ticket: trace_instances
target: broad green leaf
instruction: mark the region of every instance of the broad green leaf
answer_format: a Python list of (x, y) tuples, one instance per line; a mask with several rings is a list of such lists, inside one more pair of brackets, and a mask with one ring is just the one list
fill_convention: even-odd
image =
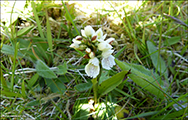
[(125, 74), (129, 71), (126, 70), (124, 70), (119, 73), (104, 81), (98, 86), (98, 92), (99, 96), (105, 95), (106, 94), (114, 89), (120, 84), (121, 84), (122, 80), (125, 78)]
[(32, 78), (28, 81), (28, 85), (30, 88), (34, 85), (37, 80), (39, 76), (37, 73), (36, 74), (32, 76)]
[(156, 79), (158, 79), (157, 75), (153, 73), (147, 69), (140, 65), (131, 64), (119, 61), (120, 60), (115, 59), (116, 62), (119, 67), (123, 70), (130, 70), (131, 68), (131, 74), (128, 75), (136, 84), (147, 90), (151, 93), (162, 99), (164, 98), (164, 96), (163, 92), (160, 92), (163, 90), (160, 90), (159, 86), (155, 80), (154, 80), (152, 76), (155, 76)]
[[(15, 51), (13, 47), (14, 46), (11, 46), (3, 44), (3, 46), (1, 50), (2, 53), (9, 55), (14, 55)], [(23, 56), (23, 55), (19, 50), (17, 54), (19, 56)]]
[(59, 65), (58, 68), (59, 68), (57, 72), (55, 72), (59, 75), (62, 75), (66, 73), (67, 73), (67, 65), (65, 61), (63, 64), (64, 65)]
[(59, 79), (48, 79), (46, 78), (45, 80), (48, 87), (50, 87), (51, 91), (54, 93), (59, 93), (63, 94), (65, 92), (66, 88), (62, 81)]
[(57, 78), (56, 74), (51, 70), (49, 68), (43, 61), (39, 60), (38, 59), (36, 66), (36, 70), (39, 75), (45, 78)]
[(162, 58), (162, 57), (158, 55), (158, 52), (156, 52), (157, 50), (155, 46), (154, 46), (152, 42), (148, 41), (147, 40), (147, 44), (149, 52), (151, 55), (150, 56), (152, 60), (152, 62), (154, 66), (160, 73), (164, 73), (164, 74), (167, 79), (168, 74), (167, 69), (165, 62)]
[(181, 38), (181, 36), (175, 36), (177, 37), (172, 37), (164, 41), (164, 45), (169, 46), (175, 44), (179, 42)]
[(104, 81), (110, 77), (108, 75), (107, 77), (108, 71), (102, 71), (102, 73), (99, 79), (99, 83), (97, 84), (100, 84)]
[(86, 83), (81, 83), (77, 85), (74, 87), (77, 91), (82, 92), (86, 90), (90, 90), (88, 89), (92, 88), (93, 84), (90, 82)]
[(14, 34), (14, 38), (23, 36), (24, 35), (28, 33), (33, 27), (33, 25), (26, 27), (18, 31)]
[(21, 89), (23, 98), (26, 98), (25, 87), (25, 83), (23, 79), (22, 81), (22, 88)]

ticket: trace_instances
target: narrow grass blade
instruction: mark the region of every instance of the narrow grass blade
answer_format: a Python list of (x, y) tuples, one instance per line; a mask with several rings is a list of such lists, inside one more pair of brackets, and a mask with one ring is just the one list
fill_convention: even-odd
[(22, 80), (22, 88), (21, 89), (23, 98), (26, 98), (26, 94), (25, 91), (26, 93), (25, 88), (25, 82), (26, 81)]
[(80, 34), (80, 33), (77, 28), (74, 22), (73, 21), (73, 20), (64, 2), (62, 1), (63, 6), (65, 10), (68, 15), (70, 21), (74, 27), (74, 28), (76, 31), (79, 36)]
[(52, 38), (51, 29), (49, 21), (49, 19), (48, 14), (46, 9), (46, 15), (47, 23), (46, 21), (47, 27), (47, 39), (50, 50), (52, 57), (53, 60), (53, 48), (52, 45), (53, 47), (52, 42)]
[(43, 32), (40, 21), (39, 20), (36, 9), (35, 3), (33, 2), (31, 2), (31, 6), (33, 10), (33, 12), (37, 25), (40, 35), (42, 38), (45, 38)]

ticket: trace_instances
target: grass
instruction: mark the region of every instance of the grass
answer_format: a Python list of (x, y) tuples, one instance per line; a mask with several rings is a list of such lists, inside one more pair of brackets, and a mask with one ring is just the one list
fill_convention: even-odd
[[(14, 118), (21, 119), (87, 119), (91, 118), (100, 119), (125, 119), (125, 113), (127, 119), (131, 119), (135, 118), (140, 119), (178, 119), (182, 120), (187, 119), (187, 103), (188, 61), (187, 20), (188, 11), (187, 10), (187, 1), (161, 1), (157, 2), (145, 1), (141, 3), (139, 7), (134, 8), (127, 2), (102, 2), (106, 7), (97, 9), (92, 11), (93, 13), (88, 16), (89, 10), (89, 6), (82, 6), (78, 3), (74, 4), (63, 3), (57, 4), (53, 2), (31, 2), (27, 1), (26, 9), (32, 8), (32, 13), (23, 20), (23, 17), (14, 21), (10, 19), (11, 24), (1, 20), (1, 107), (1, 119), (10, 119)], [(131, 69), (131, 73), (128, 74), (128, 78), (120, 83), (111, 90), (100, 97), (98, 106), (94, 111), (92, 101), (95, 97), (91, 87), (92, 83), (91, 79), (85, 73), (84, 68), (88, 61), (81, 58), (82, 52), (79, 53), (69, 47), (73, 38), (80, 34), (80, 30), (87, 25), (91, 25), (96, 30), (101, 27), (104, 33), (107, 33), (107, 38), (112, 37), (116, 38), (116, 44), (112, 44), (115, 50), (114, 55), (119, 62), (116, 60), (117, 65), (110, 71), (102, 70), (102, 76), (99, 81), (103, 87), (103, 81), (119, 77), (111, 77), (123, 71)], [(9, 12), (12, 14), (11, 19), (17, 10), (13, 7)], [(88, 9), (88, 12), (81, 11), (82, 7)], [(121, 106), (121, 110), (116, 111), (117, 106)], [(157, 90), (161, 95), (154, 94)], [(115, 79), (114, 84), (117, 84)]]

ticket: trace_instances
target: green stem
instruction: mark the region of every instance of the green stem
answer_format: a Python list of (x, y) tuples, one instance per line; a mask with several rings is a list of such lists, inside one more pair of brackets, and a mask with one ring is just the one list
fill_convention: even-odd
[(94, 96), (94, 102), (96, 105), (98, 101), (97, 97), (97, 94), (98, 90), (97, 92), (98, 88), (98, 84), (97, 77), (91, 80), (93, 84), (93, 88)]

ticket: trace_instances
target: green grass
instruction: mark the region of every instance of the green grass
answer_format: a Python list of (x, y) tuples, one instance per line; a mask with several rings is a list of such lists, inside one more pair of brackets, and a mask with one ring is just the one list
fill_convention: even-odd
[[(177, 119), (183, 120), (188, 118), (187, 102), (188, 62), (187, 19), (188, 12), (187, 10), (186, 1), (172, 1), (158, 2), (144, 1), (138, 9), (133, 8), (126, 2), (122, 3), (104, 2), (110, 9), (101, 8), (96, 10), (88, 17), (79, 18), (79, 15), (84, 16), (87, 11), (81, 11), (72, 4), (64, 3), (57, 4), (52, 2), (28, 2), (26, 8), (31, 8), (32, 12), (24, 21), (18, 20), (14, 21), (11, 19), (17, 10), (13, 7), (9, 8), (11, 13), (9, 24), (1, 20), (1, 72), (1, 104), (0, 108), (1, 112), (1, 119), (13, 119), (11, 118), (24, 119), (28, 118), (35, 119), (87, 119), (92, 116), (96, 119), (116, 119), (120, 117), (116, 110), (116, 106), (118, 105), (129, 111), (128, 118), (142, 118), (154, 120), (163, 119)], [(115, 51), (114, 54), (117, 64), (111, 71), (102, 70), (102, 76), (99, 80), (102, 86), (110, 88), (108, 90), (102, 87), (98, 90), (108, 93), (104, 95), (100, 92), (99, 105), (92, 113), (89, 109), (93, 105), (89, 103), (94, 97), (91, 78), (86, 75), (84, 68), (88, 61), (81, 57), (82, 52), (79, 53), (75, 50), (69, 47), (73, 38), (81, 34), (80, 30), (87, 25), (92, 25), (96, 31), (99, 27), (96, 25), (102, 25), (103, 32), (107, 34), (107, 38), (114, 37), (117, 43), (113, 45)], [(118, 77), (112, 77), (123, 70), (127, 70), (132, 69), (126, 80), (121, 81), (109, 79), (112, 78), (122, 80)], [(112, 85), (109, 84), (105, 86), (105, 80), (110, 80)], [(160, 95), (154, 94), (159, 92)], [(119, 23), (114, 22), (119, 20)]]

